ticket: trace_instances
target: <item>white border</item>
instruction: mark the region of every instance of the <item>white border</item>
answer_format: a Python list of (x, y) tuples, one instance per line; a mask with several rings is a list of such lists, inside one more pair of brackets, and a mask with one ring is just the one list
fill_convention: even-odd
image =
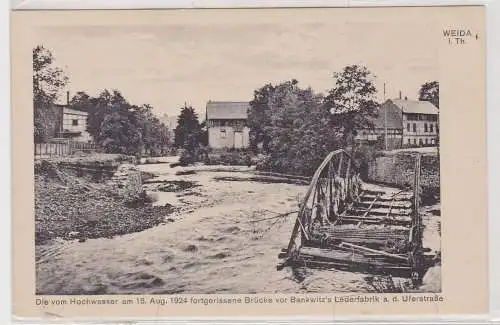
[(482, 5), (486, 1), (476, 0), (465, 0), (461, 1), (451, 0), (437, 0), (433, 1), (425, 0), (392, 0), (388, 1), (372, 0), (293, 0), (255, 0), (251, 1), (247, 0), (10, 0), (12, 9), (18, 10), (53, 9), (61, 10), (66, 9), (149, 9), (172, 8), (227, 8), (231, 7), (244, 8), (269, 7), (343, 7), (376, 6), (428, 6), (451, 5)]
[[(495, 167), (500, 165), (500, 146), (496, 143), (500, 136), (500, 66), (500, 1), (463, 1), (443, 0), (439, 1), (417, 0), (368, 1), (328, 0), (276, 0), (272, 1), (260, 0), (249, 1), (237, 0), (95, 0), (10, 0), (10, 10), (32, 10), (101, 9), (146, 9), (191, 8), (226, 8), (231, 7), (244, 8), (267, 7), (345, 7), (368, 6), (417, 6), (462, 5), (487, 5), (487, 129), (489, 189), (490, 267), (490, 315), (476, 317), (472, 316), (463, 318), (449, 316), (445, 318), (415, 318), (415, 322), (450, 323), (460, 322), (475, 323), (500, 323), (500, 221), (497, 217), (500, 213), (500, 201), (498, 197), (500, 185), (500, 171)], [(11, 180), (10, 165), (11, 132), (10, 126), (10, 96), (9, 23), (8, 11), (2, 11), (0, 18), (1, 36), (4, 43), (1, 49), (5, 69), (2, 74), (0, 96), (4, 109), (0, 110), (0, 141), (4, 153), (10, 152), (1, 156), (0, 180)], [(6, 216), (11, 216), (11, 183), (3, 181), (0, 188), (0, 198), (3, 211), (0, 227), (5, 233), (0, 239), (0, 247), (7, 252), (6, 256), (11, 254), (10, 219)], [(1, 324), (7, 324), (11, 318), (11, 293), (10, 289), (11, 268), (2, 268), (1, 280), (7, 283), (0, 288), (9, 288), (9, 290), (2, 290), (1, 307), (3, 311), (7, 311), (0, 320)], [(241, 319), (235, 322), (220, 318), (209, 323), (222, 323), (226, 324), (239, 323), (263, 323), (263, 318), (254, 318), (253, 321)], [(169, 323), (193, 322), (208, 323), (200, 319), (175, 319), (171, 319)], [(318, 318), (312, 322), (302, 318), (295, 318), (294, 322), (307, 323), (324, 323), (324, 319)], [(403, 318), (384, 318), (382, 322), (400, 323)], [(277, 324), (288, 322), (278, 318), (266, 320)], [(368, 324), (372, 322), (358, 318), (358, 323)], [(403, 323), (415, 323), (406, 318)], [(335, 323), (345, 323), (338, 319)], [(348, 323), (354, 323), (352, 318)]]

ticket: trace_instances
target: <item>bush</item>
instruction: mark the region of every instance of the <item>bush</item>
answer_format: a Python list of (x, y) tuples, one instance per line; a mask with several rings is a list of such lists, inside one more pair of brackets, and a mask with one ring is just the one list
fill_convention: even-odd
[(179, 162), (181, 166), (187, 166), (196, 162), (196, 158), (193, 152), (192, 151), (184, 150), (183, 150), (180, 155)]
[(253, 154), (248, 151), (242, 150), (229, 150), (225, 151), (208, 153), (204, 161), (208, 165), (223, 165), (244, 166), (252, 166), (252, 160)]

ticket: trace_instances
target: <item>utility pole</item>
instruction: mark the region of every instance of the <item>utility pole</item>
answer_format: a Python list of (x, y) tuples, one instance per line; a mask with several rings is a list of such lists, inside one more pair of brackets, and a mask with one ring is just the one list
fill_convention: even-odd
[[(387, 152), (388, 148), (387, 130), (387, 105), (385, 106), (384, 107), (384, 124), (385, 134), (384, 138), (385, 142), (385, 149)], [(384, 91), (383, 95), (384, 105), (385, 105), (386, 97), (386, 84), (384, 81)]]

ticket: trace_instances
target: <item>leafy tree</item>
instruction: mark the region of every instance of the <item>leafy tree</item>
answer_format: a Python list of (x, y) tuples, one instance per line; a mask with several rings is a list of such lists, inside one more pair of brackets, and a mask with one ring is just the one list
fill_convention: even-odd
[(101, 130), (99, 136), (99, 140), (101, 145), (107, 153), (118, 153), (132, 155), (136, 155), (141, 153), (143, 144), (141, 131), (137, 126), (132, 115), (133, 114), (123, 114), (119, 111), (115, 111), (105, 116), (101, 126)]
[(68, 77), (64, 75), (63, 70), (57, 67), (53, 66), (55, 59), (52, 53), (41, 44), (33, 49), (33, 94), (34, 116), (34, 135), (35, 141), (41, 141), (45, 140), (55, 132), (55, 125), (56, 117), (53, 106), (61, 90), (66, 86), (69, 81)]
[(125, 116), (131, 107), (131, 106), (119, 91), (116, 90), (110, 91), (106, 89), (96, 98), (92, 98), (90, 101), (87, 120), (87, 130), (94, 139), (98, 141), (100, 140), (101, 130), (101, 126), (106, 116), (115, 112), (119, 112)]
[(325, 100), (325, 104), (330, 107), (332, 123), (336, 126), (335, 131), (342, 136), (343, 147), (353, 147), (356, 130), (373, 127), (372, 118), (376, 117), (379, 104), (375, 101), (376, 89), (372, 80), (373, 76), (369, 70), (364, 66), (352, 65), (346, 67), (339, 73), (334, 73), (335, 83), (335, 87), (330, 90)]
[(437, 81), (433, 81), (431, 82), (427, 82), (422, 85), (419, 91), (419, 100), (424, 101), (428, 101), (432, 103), (439, 109), (439, 82)]
[[(277, 85), (274, 85), (269, 83), (254, 91), (254, 97), (250, 104), (250, 108), (248, 114), (248, 118), (247, 122), (250, 129), (250, 146), (255, 151), (260, 143), (264, 151), (269, 151), (269, 142), (271, 141), (271, 137), (269, 133), (269, 128), (271, 124), (272, 109), (280, 106), (277, 93), (280, 93), (282, 97), (287, 91), (292, 90), (299, 82), (295, 79), (291, 80)], [(271, 97), (274, 98), (271, 106)]]
[(177, 126), (174, 131), (175, 137), (174, 142), (176, 147), (182, 148), (190, 150), (198, 147), (201, 139), (201, 126), (199, 122), (198, 116), (194, 109), (190, 106), (185, 105), (181, 110), (179, 117), (178, 115)]
[(69, 106), (74, 109), (82, 110), (86, 112), (90, 112), (95, 104), (95, 99), (85, 92), (83, 91), (79, 91), (72, 97), (69, 103)]
[(331, 131), (332, 127), (329, 111), (325, 107), (322, 96), (313, 92), (311, 88), (303, 89), (299, 88), (296, 81), (282, 83), (272, 88), (268, 87), (266, 115), (268, 119), (264, 120), (267, 125), (261, 129), (263, 133), (269, 140), (266, 145), (269, 155), (265, 167), (271, 170), (303, 175), (311, 175), (327, 154), (339, 146), (337, 139)]
[(136, 116), (138, 123), (138, 125), (142, 133), (142, 137), (146, 153), (153, 154), (153, 152), (161, 151), (164, 147), (168, 145), (170, 141), (169, 131), (167, 127), (153, 114), (153, 106), (146, 104), (139, 107), (133, 107), (133, 111)]
[(71, 107), (84, 110), (88, 112), (87, 124), (87, 131), (92, 135), (94, 139), (106, 152), (113, 153), (120, 153), (140, 155), (145, 150), (149, 155), (160, 151), (170, 144), (169, 129), (154, 115), (152, 106), (147, 104), (140, 106), (130, 104), (118, 90), (110, 91), (106, 89), (95, 98), (90, 96), (84, 92), (79, 92), (71, 99), (70, 104)]

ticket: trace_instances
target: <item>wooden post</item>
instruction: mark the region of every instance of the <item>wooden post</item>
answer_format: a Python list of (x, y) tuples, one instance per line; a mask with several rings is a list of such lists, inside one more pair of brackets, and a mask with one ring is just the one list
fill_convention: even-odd
[(340, 155), (340, 159), (338, 169), (338, 173), (337, 171), (338, 177), (341, 177), (342, 166), (343, 162), (343, 158), (344, 154), (342, 152)]

